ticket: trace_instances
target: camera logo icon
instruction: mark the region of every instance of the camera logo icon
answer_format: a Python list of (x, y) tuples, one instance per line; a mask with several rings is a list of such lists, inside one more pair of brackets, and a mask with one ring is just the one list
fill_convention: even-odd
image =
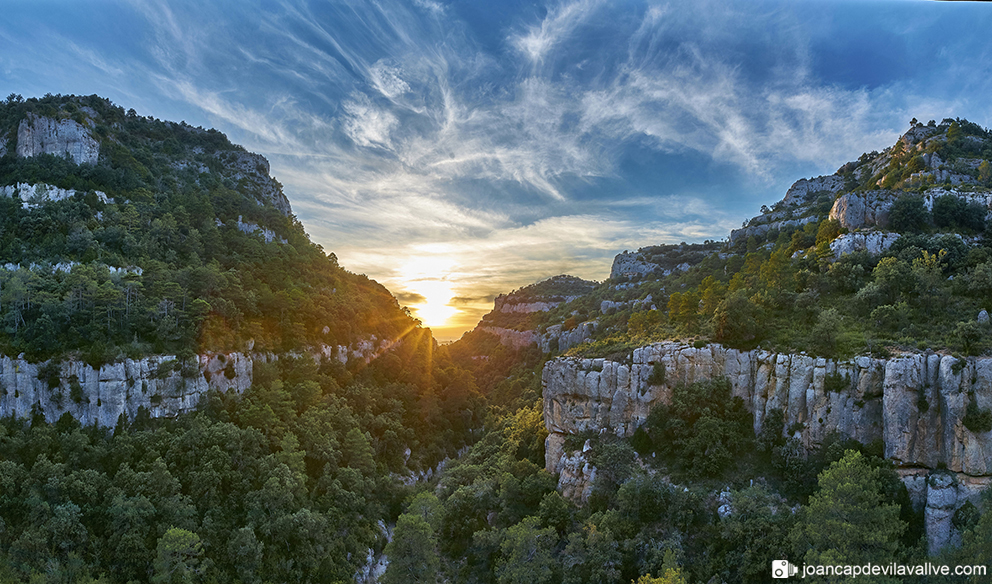
[(794, 576), (798, 573), (798, 568), (786, 560), (777, 560), (772, 562), (772, 574), (773, 578), (788, 578)]

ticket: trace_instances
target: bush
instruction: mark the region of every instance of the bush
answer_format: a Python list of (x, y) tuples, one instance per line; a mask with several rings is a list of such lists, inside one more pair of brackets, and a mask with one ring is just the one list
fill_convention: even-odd
[(824, 356), (831, 357), (835, 355), (837, 349), (839, 332), (841, 325), (841, 317), (839, 313), (836, 309), (830, 308), (820, 313), (816, 324), (812, 329), (810, 335), (810, 346), (816, 353)]
[(925, 229), (930, 218), (922, 199), (918, 196), (902, 195), (893, 205), (889, 213), (889, 229), (901, 233), (916, 233)]
[(824, 382), (824, 388), (826, 392), (838, 393), (842, 392), (850, 388), (850, 376), (842, 373), (838, 371), (834, 371), (825, 375)]
[(656, 451), (681, 468), (689, 477), (715, 476), (730, 466), (736, 457), (748, 449), (753, 439), (753, 418), (740, 398), (731, 396), (731, 388), (728, 379), (720, 378), (686, 385), (680, 384), (673, 389), (672, 405), (659, 404), (653, 407), (643, 427), (649, 436)]
[(974, 433), (984, 433), (992, 431), (992, 410), (979, 408), (979, 407), (973, 396), (966, 409), (966, 414), (963, 420), (963, 423), (967, 429)]
[(664, 362), (658, 361), (652, 366), (652, 371), (647, 380), (648, 385), (664, 385), (666, 378), (666, 368)]
[(37, 379), (46, 383), (49, 389), (54, 389), (60, 385), (60, 363), (53, 359), (38, 367)]

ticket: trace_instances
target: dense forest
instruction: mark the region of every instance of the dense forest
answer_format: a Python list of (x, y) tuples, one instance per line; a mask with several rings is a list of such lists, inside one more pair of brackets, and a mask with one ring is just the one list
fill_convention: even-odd
[[(541, 374), (547, 360), (562, 355), (627, 357), (633, 348), (662, 339), (791, 350), (832, 357), (926, 348), (948, 349), (964, 356), (986, 353), (992, 340), (975, 316), (992, 298), (992, 254), (983, 212), (955, 197), (923, 205), (934, 179), (918, 178), (922, 163), (902, 143), (841, 168), (846, 194), (882, 188), (896, 197), (889, 228), (902, 235), (880, 255), (861, 252), (835, 257), (829, 245), (846, 230), (827, 216), (836, 195), (814, 194), (803, 206), (764, 210), (802, 220), (735, 241), (642, 248), (638, 254), (656, 270), (595, 283), (561, 277), (515, 291), (501, 303), (554, 302), (547, 312), (494, 312), (458, 342), (442, 347), (378, 283), (348, 272), (308, 238), (264, 166), (218, 132), (142, 117), (95, 96), (10, 97), (0, 107), (0, 133), (8, 142), (0, 164), (0, 185), (41, 184), (73, 193), (59, 198), (0, 197), (0, 353), (50, 361), (81, 358), (95, 365), (147, 354), (192, 355), (202, 351), (253, 350), (278, 356), (254, 366), (252, 385), (244, 394), (211, 392), (195, 412), (172, 419), (121, 418), (115, 427), (82, 426), (68, 415), (51, 424), (39, 415), (0, 422), (0, 582), (367, 582), (377, 560), (389, 558), (380, 582), (717, 584), (769, 581), (770, 561), (983, 564), (992, 562), (991, 502), (960, 507), (953, 518), (961, 540), (935, 557), (927, 555), (923, 518), (879, 446), (832, 437), (809, 451), (795, 441), (780, 414), (769, 416), (756, 436), (752, 416), (723, 379), (676, 385), (670, 404), (657, 404), (634, 436), (575, 435), (567, 449), (587, 449), (595, 472), (592, 494), (583, 506), (563, 497), (546, 469)], [(95, 136), (101, 150), (96, 164), (78, 164), (56, 155), (16, 157), (17, 128), (30, 115), (74, 121)], [(930, 148), (945, 160), (992, 158), (989, 132), (962, 120), (945, 120)], [(569, 331), (593, 321), (587, 341), (569, 349), (505, 345), (487, 330)], [(313, 358), (306, 348), (373, 340), (378, 348), (372, 361)], [(988, 163), (955, 167), (975, 180), (960, 191), (985, 192)], [(983, 582), (983, 578), (915, 578), (859, 579), (870, 582)], [(992, 415), (976, 407), (968, 424), (992, 426)]]
[[(0, 353), (40, 360), (81, 359), (95, 365), (162, 352), (184, 358), (203, 351), (252, 350), (280, 358), (255, 362), (252, 387), (243, 395), (210, 395), (195, 414), (172, 420), (121, 418), (115, 428), (82, 427), (67, 415), (51, 425), (42, 417), (3, 420), (0, 434), (0, 581), (219, 581), (347, 581), (385, 544), (384, 532), (410, 491), (411, 473), (426, 471), (471, 442), (483, 425), (484, 406), (471, 375), (453, 365), (431, 336), (380, 284), (345, 270), (309, 238), (281, 201), (281, 186), (267, 175), (267, 162), (232, 144), (219, 132), (139, 116), (97, 97), (55, 96), (25, 100), (12, 95), (0, 107), (0, 130), (10, 146), (0, 161), (0, 185), (49, 185), (27, 201), (15, 194), (0, 198), (0, 319)], [(96, 164), (76, 164), (67, 157), (45, 154), (22, 158), (15, 155), (19, 124), (29, 115), (75, 121), (98, 138), (101, 154)], [(319, 345), (348, 345), (362, 341), (374, 343), (378, 359), (313, 359), (307, 349)]]

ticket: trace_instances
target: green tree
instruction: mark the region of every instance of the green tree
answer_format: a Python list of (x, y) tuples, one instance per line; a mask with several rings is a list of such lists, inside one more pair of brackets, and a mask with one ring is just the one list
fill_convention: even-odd
[(156, 558), (154, 562), (154, 574), (151, 580), (152, 584), (185, 584), (200, 581), (204, 573), (203, 558), (203, 547), (198, 535), (183, 529), (173, 527), (168, 529), (158, 542)]
[(747, 347), (753, 345), (758, 339), (760, 331), (759, 321), (760, 317), (760, 309), (748, 296), (746, 290), (737, 290), (730, 293), (718, 305), (713, 316), (713, 321), (716, 339), (733, 347)]
[(813, 349), (819, 354), (830, 357), (836, 354), (841, 326), (841, 315), (835, 308), (829, 308), (820, 313), (816, 323), (812, 328), (810, 334), (810, 343)]
[(889, 211), (888, 226), (891, 230), (901, 233), (916, 233), (922, 231), (926, 226), (929, 220), (929, 214), (921, 197), (908, 195), (903, 195), (896, 200)]
[(404, 513), (399, 516), (393, 536), (393, 540), (387, 546), (385, 552), (390, 561), (382, 580), (386, 584), (421, 583), (435, 583), (439, 580), (440, 563), (434, 531), (430, 524), (419, 514)]
[[(882, 493), (885, 486), (881, 468), (872, 466), (859, 451), (848, 450), (842, 459), (830, 465), (819, 477), (817, 492), (811, 496), (809, 505), (802, 510), (790, 535), (795, 553), (808, 565), (857, 564), (886, 564), (895, 560), (899, 549), (899, 539), (908, 525), (900, 519), (900, 508), (898, 504), (886, 503)], [(895, 582), (898, 580), (882, 578), (865, 578), (866, 582)]]
[(563, 569), (563, 584), (607, 584), (620, 582), (620, 570), (622, 559), (618, 544), (608, 530), (599, 530), (593, 525), (587, 525), (583, 532), (574, 532), (569, 535), (566, 546), (560, 557)]
[(557, 534), (553, 528), (539, 528), (540, 520), (536, 517), (528, 517), (516, 525), (507, 529), (505, 538), (500, 546), (501, 557), (497, 563), (496, 572), (498, 584), (549, 584), (554, 582), (557, 563), (552, 555), (557, 541)]
[(924, 250), (921, 257), (914, 259), (912, 266), (912, 273), (916, 284), (915, 290), (918, 305), (927, 316), (931, 316), (936, 308), (943, 306), (943, 299), (947, 293), (945, 286), (946, 281), (943, 272), (942, 260), (947, 256), (947, 252), (943, 249), (934, 255)]
[(992, 186), (992, 164), (990, 164), (988, 160), (983, 160), (980, 164), (978, 168), (979, 172), (979, 180), (983, 185), (988, 186)]

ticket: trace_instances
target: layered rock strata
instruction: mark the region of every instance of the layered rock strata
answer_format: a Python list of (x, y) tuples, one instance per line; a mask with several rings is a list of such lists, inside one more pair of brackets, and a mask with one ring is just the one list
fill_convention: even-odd
[[(754, 415), (754, 430), (759, 432), (768, 413), (776, 407), (784, 412), (785, 425), (808, 449), (820, 444), (832, 431), (864, 443), (882, 440), (885, 456), (894, 462), (915, 506), (924, 511), (930, 551), (937, 551), (957, 538), (952, 519), (955, 511), (968, 501), (978, 505), (981, 493), (992, 483), (992, 432), (973, 432), (964, 425), (965, 412), (972, 399), (980, 409), (992, 408), (992, 358), (959, 358), (933, 353), (907, 353), (884, 359), (862, 356), (842, 361), (759, 350), (741, 351), (714, 344), (698, 348), (670, 341), (637, 348), (626, 363), (605, 359), (558, 358), (546, 364), (542, 375), (544, 420), (549, 434), (546, 444), (546, 470), (559, 477), (559, 489), (573, 501), (587, 501), (596, 474), (584, 451), (565, 452), (566, 436), (592, 431), (630, 437), (656, 403), (669, 403), (675, 385), (726, 376), (734, 397), (740, 397)], [(647, 383), (658, 363), (664, 364), (665, 380), (660, 386)]]
[[(972, 476), (992, 476), (992, 432), (975, 434), (962, 423), (971, 398), (979, 408), (992, 408), (992, 358), (970, 358), (961, 362), (956, 357), (931, 353), (908, 353), (885, 359), (862, 356), (844, 361), (758, 350), (741, 351), (714, 344), (698, 348), (668, 341), (635, 349), (630, 363), (599, 359), (558, 358), (546, 365), (543, 373), (544, 413), (547, 430), (553, 434), (576, 434), (588, 431), (604, 431), (627, 437), (644, 421), (654, 403), (669, 401), (674, 385), (725, 376), (730, 382), (733, 395), (741, 398), (753, 413), (755, 430), (759, 431), (766, 414), (776, 407), (784, 412), (786, 428), (803, 426), (798, 435), (808, 448), (820, 443), (832, 431), (864, 443), (882, 439), (886, 456), (901, 466), (934, 469), (941, 466)], [(666, 378), (662, 385), (647, 384), (655, 363), (664, 363)], [(846, 380), (839, 392), (829, 390), (827, 380), (836, 373)]]
[[(132, 421), (140, 408), (145, 408), (153, 418), (172, 417), (195, 410), (201, 398), (210, 390), (244, 392), (252, 385), (254, 363), (278, 359), (277, 355), (265, 353), (230, 352), (199, 355), (195, 363), (181, 364), (174, 356), (159, 355), (121, 361), (95, 368), (79, 360), (66, 360), (53, 364), (47, 362), (31, 363), (23, 358), (0, 357), (0, 417), (26, 418), (41, 413), (48, 422), (54, 422), (67, 412), (82, 423), (113, 427), (121, 415)], [(337, 359), (344, 364), (353, 359), (368, 361), (376, 355), (375, 342), (363, 341), (351, 347), (322, 346), (310, 353), (313, 358)]]

